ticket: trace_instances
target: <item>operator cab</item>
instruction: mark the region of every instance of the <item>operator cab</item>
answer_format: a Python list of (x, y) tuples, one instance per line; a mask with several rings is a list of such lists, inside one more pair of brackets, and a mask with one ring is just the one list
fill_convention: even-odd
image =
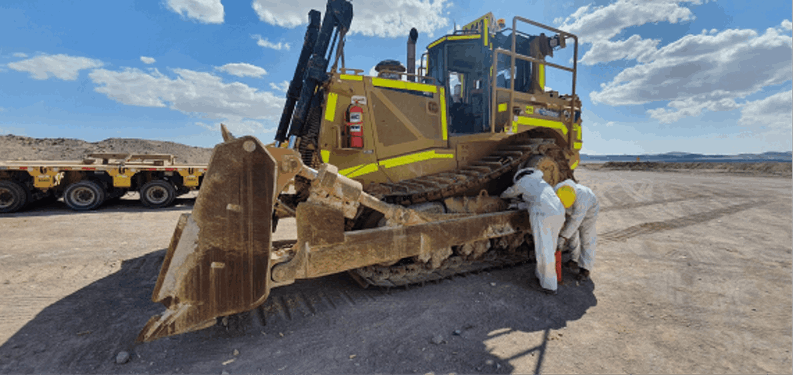
[[(514, 72), (510, 72), (511, 60), (508, 55), (498, 54), (496, 72), (492, 72), (494, 49), (500, 48), (508, 51), (512, 50), (513, 29), (506, 29), (503, 19), (495, 21), (491, 12), (464, 26), (452, 35), (447, 35), (431, 43), (427, 48), (427, 76), (434, 78), (438, 85), (445, 86), (446, 100), (448, 104), (450, 120), (449, 134), (472, 134), (492, 131), (489, 123), (493, 90), (493, 74), (496, 74), (495, 85), (500, 88), (510, 89), (519, 92), (535, 94), (544, 93), (545, 85), (545, 65), (516, 59)], [(516, 40), (515, 53), (543, 60), (547, 56), (553, 56), (553, 48), (564, 47), (564, 39), (558, 36), (546, 37), (544, 33), (536, 36), (518, 32), (514, 35)]]
[(487, 27), (492, 24), (492, 14), (488, 14), (457, 31), (452, 35), (445, 36), (430, 44), (427, 49), (427, 76), (435, 78), (437, 84), (445, 86), (446, 100), (450, 119), (449, 126), (449, 134), (472, 134), (490, 131), (489, 117), (490, 118), (489, 106), (491, 95), (491, 79), (489, 72), (492, 62), (491, 39)]

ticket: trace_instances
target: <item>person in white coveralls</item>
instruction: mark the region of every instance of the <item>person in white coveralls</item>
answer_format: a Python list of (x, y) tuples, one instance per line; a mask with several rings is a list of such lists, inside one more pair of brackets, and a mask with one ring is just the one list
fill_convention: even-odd
[(506, 199), (520, 197), (528, 206), (532, 233), (534, 238), (535, 252), (537, 262), (536, 275), (544, 292), (550, 294), (556, 294), (557, 286), (557, 279), (554, 254), (556, 250), (559, 233), (565, 221), (565, 208), (551, 185), (544, 181), (542, 171), (532, 168), (526, 168), (518, 171), (513, 179), (514, 185), (502, 193), (501, 197)]
[[(591, 189), (568, 179), (556, 185), (556, 190), (562, 202), (568, 202), (572, 205), (565, 204), (567, 217), (563, 227), (560, 232), (558, 242), (560, 248), (566, 247), (572, 251), (572, 262), (576, 263), (579, 268), (578, 280), (587, 280), (594, 265), (596, 243), (597, 241), (596, 222), (599, 211), (599, 205), (597, 197)], [(561, 192), (571, 192), (575, 192), (567, 195)], [(568, 265), (574, 268), (576, 265)]]

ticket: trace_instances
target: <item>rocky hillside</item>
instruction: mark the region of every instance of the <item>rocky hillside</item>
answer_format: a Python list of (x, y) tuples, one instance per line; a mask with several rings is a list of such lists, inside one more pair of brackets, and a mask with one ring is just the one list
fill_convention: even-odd
[(208, 163), (212, 150), (211, 148), (194, 147), (172, 142), (132, 139), (112, 138), (97, 142), (88, 142), (76, 139), (58, 138), (46, 138), (42, 139), (11, 135), (0, 136), (0, 161), (5, 160), (79, 160), (91, 153), (124, 153), (147, 154), (171, 154), (176, 156), (177, 163), (192, 164), (203, 164)]

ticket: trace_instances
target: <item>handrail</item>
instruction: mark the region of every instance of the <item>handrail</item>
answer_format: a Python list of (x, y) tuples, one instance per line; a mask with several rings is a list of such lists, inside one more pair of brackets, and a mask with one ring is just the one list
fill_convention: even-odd
[[(533, 21), (518, 16), (514, 16), (511, 29), (503, 29), (502, 31), (511, 30), (511, 48), (508, 50), (498, 47), (494, 48), (491, 69), (497, 74), (492, 74), (491, 81), (491, 86), (493, 89), (493, 95), (491, 95), (491, 132), (495, 134), (495, 126), (497, 110), (497, 97), (496, 93), (499, 91), (509, 91), (509, 100), (508, 109), (510, 118), (513, 116), (512, 111), (514, 107), (515, 95), (515, 81), (514, 77), (516, 64), (516, 59), (520, 59), (524, 61), (540, 64), (572, 73), (572, 82), (570, 106), (570, 121), (564, 122), (567, 127), (571, 128), (575, 118), (575, 103), (577, 71), (578, 38), (576, 35)], [(517, 24), (518, 20), (534, 26), (554, 32), (564, 39), (571, 38), (574, 40), (574, 48), (573, 67), (571, 68), (531, 57), (516, 52), (517, 33), (528, 35), (517, 30)], [(508, 89), (504, 88), (499, 88), (497, 84), (498, 58), (499, 54), (505, 55), (510, 57), (510, 75), (513, 76)], [(569, 137), (574, 137), (572, 129), (568, 129)]]

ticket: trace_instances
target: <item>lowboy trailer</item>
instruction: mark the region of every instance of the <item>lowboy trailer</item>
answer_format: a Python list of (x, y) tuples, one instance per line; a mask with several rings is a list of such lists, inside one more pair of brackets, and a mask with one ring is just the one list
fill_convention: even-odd
[(56, 200), (62, 197), (65, 204), (70, 208), (77, 211), (91, 210), (100, 206), (104, 201), (121, 196), (130, 191), (137, 191), (140, 195), (140, 201), (148, 208), (160, 208), (170, 205), (176, 197), (199, 188), (207, 169), (206, 165), (189, 165), (177, 164), (174, 155), (128, 154), (101, 153), (89, 155), (81, 161), (10, 161), (0, 162), (0, 213), (13, 213), (36, 201), (45, 200)]

